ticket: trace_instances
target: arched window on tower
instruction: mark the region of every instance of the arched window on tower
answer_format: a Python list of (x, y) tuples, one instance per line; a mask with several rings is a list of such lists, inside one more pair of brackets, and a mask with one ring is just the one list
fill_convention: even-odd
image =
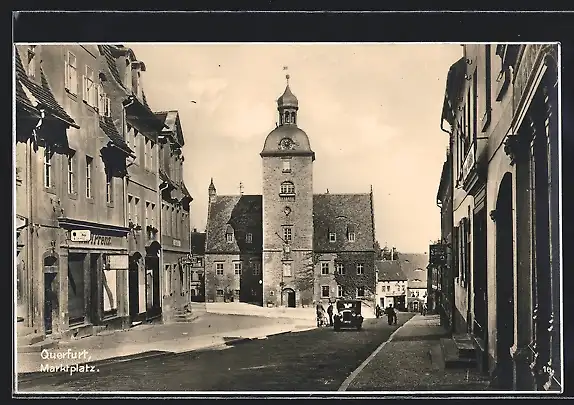
[(280, 194), (284, 194), (291, 195), (295, 194), (295, 187), (293, 183), (289, 181), (284, 181), (286, 182), (281, 183), (280, 192)]
[(296, 124), (296, 112), (292, 112), (291, 115), (291, 120), (292, 124)]
[(290, 115), (289, 111), (286, 111), (285, 114), (285, 120), (284, 120), (286, 124), (289, 124), (290, 122)]

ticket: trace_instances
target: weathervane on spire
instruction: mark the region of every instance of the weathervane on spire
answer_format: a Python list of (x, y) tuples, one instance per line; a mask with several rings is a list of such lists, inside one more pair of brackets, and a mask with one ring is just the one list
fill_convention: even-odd
[[(289, 76), (288, 72), (286, 75), (287, 85), (289, 85), (290, 74)], [(283, 70), (285, 71), (288, 71), (288, 66), (283, 66)]]

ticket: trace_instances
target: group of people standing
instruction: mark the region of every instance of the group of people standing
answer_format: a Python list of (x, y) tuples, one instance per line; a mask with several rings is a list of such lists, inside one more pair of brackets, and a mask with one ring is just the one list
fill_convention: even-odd
[(318, 302), (316, 308), (317, 322), (317, 326), (333, 326), (333, 317), (334, 309), (332, 303), (330, 302), (326, 311), (321, 302)]

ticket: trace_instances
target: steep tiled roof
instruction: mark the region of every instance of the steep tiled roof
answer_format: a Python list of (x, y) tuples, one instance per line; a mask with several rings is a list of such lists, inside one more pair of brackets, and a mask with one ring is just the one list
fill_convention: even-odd
[(19, 105), (23, 107), (27, 110), (34, 113), (39, 115), (39, 113), (32, 104), (25, 92), (20, 81), (17, 78), (16, 83), (16, 99), (17, 105)]
[[(374, 230), (371, 213), (371, 194), (317, 194), (313, 196), (314, 222), (314, 248), (316, 252), (341, 251), (374, 251)], [(355, 242), (348, 242), (347, 233), (350, 228), (354, 228)], [(329, 242), (329, 232), (336, 232), (336, 242)]]
[(399, 261), (383, 260), (379, 260), (375, 262), (378, 273), (378, 281), (406, 281), (407, 279), (401, 268)]
[[(415, 253), (404, 253), (398, 252), (398, 260), (404, 273), (408, 279), (409, 283), (408, 284), (409, 288), (427, 288), (427, 267), (429, 258), (427, 254)], [(413, 281), (415, 280), (421, 280), (419, 281)]]
[(116, 145), (129, 154), (133, 154), (134, 152), (127, 144), (123, 138), (118, 131), (111, 117), (100, 117), (99, 122), (99, 126), (110, 139)]
[[(40, 66), (41, 86), (29, 79), (24, 69), (18, 49), (15, 49), (16, 69), (16, 78), (32, 95), (40, 105), (46, 108), (56, 117), (73, 127), (80, 128), (56, 100), (50, 87), (44, 71)], [(23, 88), (21, 88), (22, 92), (25, 92)]]
[(191, 232), (191, 253), (197, 255), (204, 255), (205, 253), (205, 249), (206, 233), (195, 232)]
[[(208, 213), (207, 228), (206, 252), (211, 253), (219, 252), (223, 253), (262, 252), (262, 195), (242, 195), (240, 196), (216, 196), (215, 201), (210, 204)], [(226, 233), (228, 229), (232, 229), (234, 234), (234, 240), (230, 243), (226, 242)], [(245, 236), (248, 232), (252, 234), (252, 243), (246, 243)]]
[(125, 88), (122, 78), (121, 78), (117, 64), (117, 59), (113, 54), (111, 45), (98, 45), (99, 50), (104, 56), (106, 60), (109, 69), (112, 75), (115, 80), (121, 87)]
[(181, 124), (179, 120), (179, 114), (177, 110), (172, 110), (168, 111), (159, 111), (154, 113), (158, 119), (163, 120), (164, 124), (163, 132), (170, 133), (173, 138), (180, 146), (184, 146), (184, 141), (182, 132), (181, 128)]

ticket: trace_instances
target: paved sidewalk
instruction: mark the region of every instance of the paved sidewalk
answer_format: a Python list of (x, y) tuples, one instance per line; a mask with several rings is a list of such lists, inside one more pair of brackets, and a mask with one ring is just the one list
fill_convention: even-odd
[[(301, 330), (314, 327), (310, 322), (281, 319), (272, 319), (248, 316), (205, 314), (191, 323), (157, 324), (145, 324), (126, 330), (103, 335), (92, 336), (77, 340), (61, 341), (58, 347), (45, 352), (35, 353), (20, 353), (17, 358), (17, 373), (28, 373), (41, 371), (41, 367), (62, 366), (90, 363), (126, 356), (145, 355), (154, 352), (178, 353), (206, 348), (225, 344), (235, 340), (259, 338), (275, 334)], [(46, 359), (48, 353), (61, 357), (53, 359)]]
[(487, 382), (484, 376), (480, 375), (477, 370), (445, 369), (436, 364), (432, 363), (429, 352), (432, 347), (439, 344), (440, 338), (445, 336), (446, 332), (440, 325), (439, 315), (429, 315), (425, 316), (418, 314), (398, 329), (391, 339), (358, 374), (345, 391), (405, 391), (409, 392), (418, 391), (482, 391), (487, 389)]

